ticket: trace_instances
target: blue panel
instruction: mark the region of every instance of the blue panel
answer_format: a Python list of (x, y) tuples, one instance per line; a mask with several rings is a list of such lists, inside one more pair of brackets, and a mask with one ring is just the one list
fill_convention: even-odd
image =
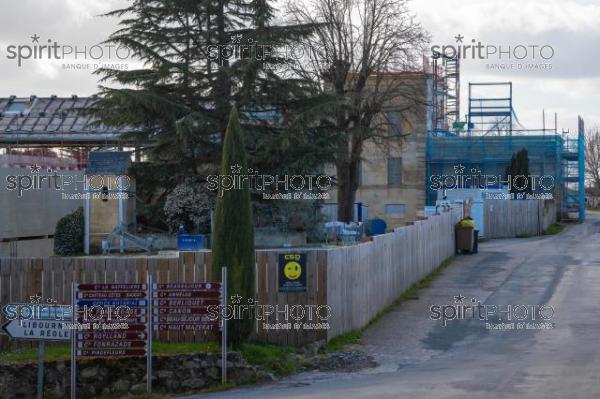
[(177, 238), (177, 251), (198, 251), (206, 248), (206, 235), (179, 235)]

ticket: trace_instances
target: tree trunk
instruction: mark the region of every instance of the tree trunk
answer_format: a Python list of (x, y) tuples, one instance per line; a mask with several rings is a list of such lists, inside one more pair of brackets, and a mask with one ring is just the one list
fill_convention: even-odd
[(338, 184), (337, 191), (338, 208), (337, 209), (337, 220), (345, 222), (349, 222), (353, 220), (353, 212), (356, 195), (356, 191), (358, 187), (357, 172), (358, 160), (347, 160), (336, 163)]

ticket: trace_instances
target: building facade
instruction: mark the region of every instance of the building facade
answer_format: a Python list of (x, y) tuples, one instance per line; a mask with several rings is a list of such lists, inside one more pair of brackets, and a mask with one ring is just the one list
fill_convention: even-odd
[[(430, 106), (431, 92), (431, 74), (424, 72), (403, 72), (374, 77), (383, 80), (378, 84), (392, 86), (397, 92), (385, 106), (384, 111), (375, 123), (386, 126), (387, 135), (368, 140), (364, 144), (358, 171), (359, 187), (356, 193), (355, 220), (380, 218), (386, 222), (388, 229), (404, 225), (408, 222), (418, 219), (424, 209), (426, 197), (425, 185), (426, 175), (426, 153), (427, 133), (430, 128), (431, 114)], [(335, 218), (335, 209), (337, 205), (337, 193), (334, 188), (330, 192), (330, 199), (325, 203), (329, 219)], [(325, 171), (331, 175), (335, 175), (335, 166), (329, 166)], [(362, 206), (361, 216), (356, 210)]]

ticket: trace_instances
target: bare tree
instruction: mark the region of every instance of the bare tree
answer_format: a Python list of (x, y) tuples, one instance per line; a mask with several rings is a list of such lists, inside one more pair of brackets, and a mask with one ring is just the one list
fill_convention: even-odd
[(333, 159), (336, 167), (338, 200), (338, 220), (352, 221), (352, 213), (359, 181), (357, 171), (364, 143), (368, 140), (384, 143), (389, 141), (388, 123), (385, 113), (391, 104), (402, 97), (404, 101), (396, 101), (395, 111), (405, 111), (416, 108), (416, 103), (422, 103), (427, 100), (415, 94), (415, 85), (406, 85), (406, 80), (394, 78), (394, 73), (414, 70), (421, 58), (423, 46), (428, 40), (428, 34), (414, 19), (407, 7), (407, 0), (311, 0), (304, 2), (289, 0), (286, 6), (287, 17), (291, 23), (317, 25), (315, 32), (307, 41), (303, 60), (294, 66), (294, 73), (303, 78), (318, 82), (322, 91), (330, 96), (331, 102), (324, 109), (327, 119), (339, 139)]
[(593, 194), (597, 195), (600, 194), (600, 130), (596, 127), (587, 131), (585, 137), (585, 173), (590, 178), (591, 184), (590, 188)]

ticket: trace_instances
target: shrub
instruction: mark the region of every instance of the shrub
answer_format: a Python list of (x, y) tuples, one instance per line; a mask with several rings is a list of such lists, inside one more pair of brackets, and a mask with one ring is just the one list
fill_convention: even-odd
[(61, 218), (57, 223), (54, 236), (54, 254), (64, 256), (79, 254), (83, 252), (84, 238), (84, 221), (83, 208), (81, 207), (71, 213)]
[(210, 211), (214, 207), (215, 199), (215, 195), (206, 188), (206, 182), (199, 179), (187, 178), (180, 184), (168, 195), (163, 209), (166, 216), (169, 228), (172, 232), (177, 231), (180, 224), (183, 224), (187, 232), (210, 232)]

